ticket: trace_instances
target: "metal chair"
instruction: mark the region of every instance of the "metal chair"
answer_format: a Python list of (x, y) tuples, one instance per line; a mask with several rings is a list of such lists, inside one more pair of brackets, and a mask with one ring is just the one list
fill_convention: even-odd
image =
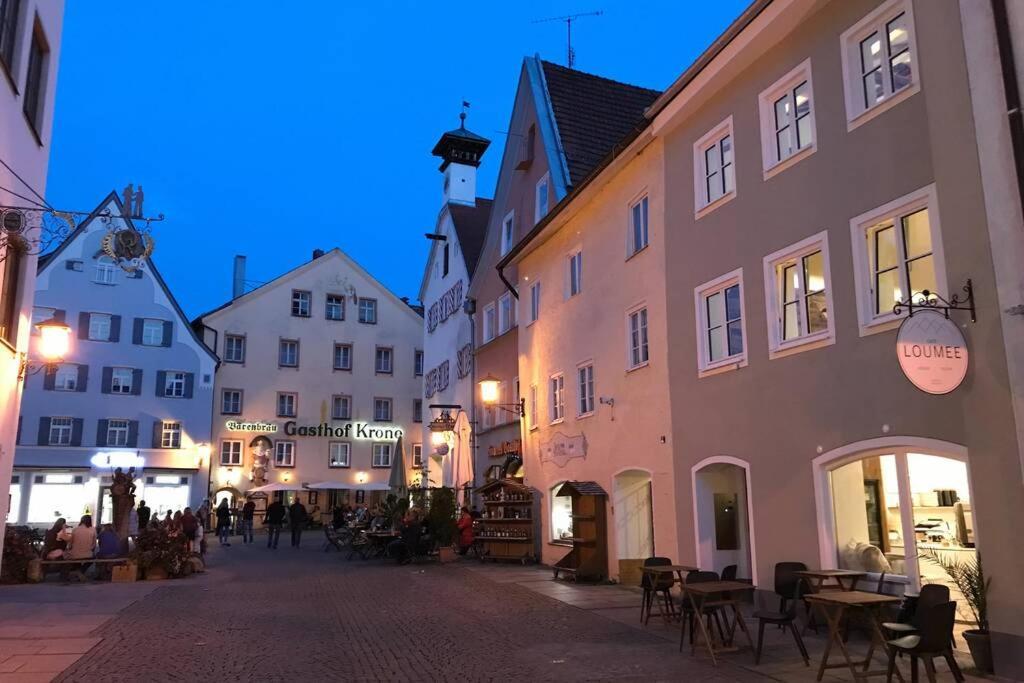
[(721, 573), (721, 581), (735, 581), (737, 577), (738, 566), (734, 564), (726, 566)]
[(887, 683), (891, 683), (896, 667), (896, 654), (906, 654), (910, 656), (912, 680), (918, 681), (918, 660), (922, 659), (929, 682), (936, 683), (936, 674), (933, 661), (936, 657), (944, 657), (956, 681), (961, 683), (965, 680), (953, 655), (950, 643), (956, 612), (956, 603), (951, 601), (932, 605), (917, 611), (919, 628), (917, 633), (887, 641), (888, 655)]
[(809, 656), (799, 631), (795, 624), (797, 607), (803, 598), (805, 581), (797, 577), (797, 580), (793, 583), (794, 589), (788, 601), (784, 610), (775, 611), (765, 610), (758, 610), (752, 615), (759, 620), (757, 645), (755, 655), (755, 665), (759, 665), (761, 657), (765, 625), (772, 624), (791, 631), (806, 666), (809, 666)]
[[(660, 596), (662, 600), (659, 604), (659, 610), (663, 617), (669, 617), (673, 618), (677, 615), (670, 591), (674, 584), (673, 574), (655, 576), (647, 572), (643, 572), (641, 578), (641, 586), (643, 590), (643, 595), (641, 611), (641, 621), (644, 625), (648, 623), (654, 601)], [(671, 559), (663, 557), (650, 557), (643, 561), (643, 567), (662, 566), (669, 566), (673, 564)]]
[[(693, 645), (696, 618), (706, 618), (709, 634), (713, 628), (711, 622), (713, 617), (718, 629), (720, 638), (724, 641), (725, 635), (719, 615), (721, 610), (718, 604), (704, 604), (703, 614), (697, 615), (695, 606), (686, 594), (685, 589), (681, 602), (681, 619), (682, 623), (679, 649), (682, 651), (688, 624), (690, 632), (689, 641)], [(685, 579), (685, 585), (699, 583), (719, 581), (719, 576), (716, 572), (708, 571), (693, 571), (688, 573)]]

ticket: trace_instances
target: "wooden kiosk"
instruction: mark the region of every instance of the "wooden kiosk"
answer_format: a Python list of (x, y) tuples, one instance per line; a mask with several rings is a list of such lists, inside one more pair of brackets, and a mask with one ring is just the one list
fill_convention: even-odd
[(481, 560), (511, 560), (525, 563), (536, 560), (536, 549), (534, 527), (539, 515), (535, 514), (535, 498), (531, 489), (516, 479), (505, 478), (492, 481), (475, 490), (483, 498), (483, 515), (475, 522), (474, 535), (479, 547)]
[(572, 517), (572, 550), (552, 567), (555, 579), (562, 573), (572, 576), (573, 580), (600, 581), (607, 577), (608, 556), (607, 547), (607, 522), (606, 513), (607, 493), (594, 481), (570, 481), (564, 483), (554, 495), (571, 497)]

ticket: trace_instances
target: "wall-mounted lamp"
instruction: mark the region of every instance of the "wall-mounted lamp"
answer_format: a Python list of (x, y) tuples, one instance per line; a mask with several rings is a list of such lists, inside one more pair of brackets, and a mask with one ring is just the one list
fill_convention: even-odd
[(40, 334), (40, 341), (38, 347), (43, 362), (39, 364), (31, 363), (25, 353), (21, 354), (18, 380), (24, 380), (27, 375), (36, 373), (45, 368), (55, 367), (62, 361), (69, 351), (71, 329), (65, 322), (51, 319), (34, 325)]

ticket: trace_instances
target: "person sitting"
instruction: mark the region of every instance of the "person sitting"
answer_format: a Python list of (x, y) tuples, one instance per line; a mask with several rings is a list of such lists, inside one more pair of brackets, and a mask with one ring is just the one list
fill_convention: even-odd
[[(96, 555), (96, 559), (114, 559), (122, 556), (121, 549), (121, 541), (112, 524), (105, 524), (102, 527), (98, 536), (98, 549)], [(97, 576), (105, 580), (109, 580), (112, 573), (110, 564), (99, 564), (97, 567)]]
[(459, 532), (459, 555), (466, 555), (469, 550), (473, 545), (474, 541), (474, 532), (473, 528), (474, 520), (469, 509), (464, 506), (461, 509), (461, 515), (457, 523), (457, 527)]
[(69, 565), (69, 570), (74, 572), (77, 580), (85, 581), (85, 573), (91, 564), (94, 555), (97, 535), (92, 523), (92, 516), (87, 514), (82, 517), (78, 526), (73, 530), (69, 549), (66, 554), (68, 559), (77, 560), (91, 560), (77, 565)]
[(407, 564), (411, 562), (414, 556), (421, 554), (421, 546), (423, 538), (423, 523), (421, 511), (415, 507), (410, 509), (408, 513), (401, 522), (400, 537), (388, 545), (388, 555), (396, 560), (400, 564)]

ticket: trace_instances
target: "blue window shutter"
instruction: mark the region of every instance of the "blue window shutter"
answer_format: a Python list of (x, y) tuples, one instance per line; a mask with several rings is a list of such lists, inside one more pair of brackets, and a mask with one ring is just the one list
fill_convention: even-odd
[(166, 375), (166, 371), (158, 371), (157, 374), (156, 388), (155, 395), (159, 397), (165, 396)]
[(90, 314), (86, 312), (80, 312), (78, 319), (78, 339), (88, 339), (89, 325)]
[(73, 418), (72, 425), (71, 446), (81, 446), (82, 442), (83, 428), (83, 418)]
[(132, 388), (131, 395), (141, 395), (143, 372), (141, 369), (132, 369)]
[(133, 321), (132, 343), (138, 345), (142, 344), (143, 319), (139, 318), (134, 318)]
[(101, 389), (101, 393), (106, 394), (111, 393), (112, 379), (112, 367), (102, 367)]
[(162, 448), (162, 420), (155, 420), (152, 427), (152, 448)]
[(128, 424), (127, 447), (137, 447), (138, 443), (138, 421), (132, 419)]
[(120, 338), (121, 320), (121, 316), (117, 315), (111, 315), (110, 332), (110, 342), (119, 342)]
[(41, 446), (49, 445), (49, 436), (51, 424), (51, 417), (41, 417), (39, 421), (39, 426), (37, 444)]
[(79, 364), (77, 368), (78, 374), (76, 388), (76, 392), (86, 392), (87, 390), (89, 365), (84, 364)]
[(62, 309), (55, 309), (53, 315), (53, 319), (60, 322), (65, 322), (66, 318), (66, 311)]
[(173, 332), (174, 324), (170, 321), (163, 321), (163, 341), (162, 346), (167, 347), (172, 346), (173, 338)]
[(194, 373), (185, 373), (185, 379), (184, 398), (190, 399), (193, 397), (194, 383)]
[(75, 270), (75, 261), (73, 260), (67, 260), (63, 263), (65, 264), (65, 269), (68, 270)]
[(55, 365), (50, 365), (45, 368), (43, 383), (44, 390), (55, 390), (55, 379), (57, 368)]
[(96, 445), (99, 447), (107, 446), (107, 434), (109, 421), (106, 419), (99, 419), (97, 425), (97, 430)]

